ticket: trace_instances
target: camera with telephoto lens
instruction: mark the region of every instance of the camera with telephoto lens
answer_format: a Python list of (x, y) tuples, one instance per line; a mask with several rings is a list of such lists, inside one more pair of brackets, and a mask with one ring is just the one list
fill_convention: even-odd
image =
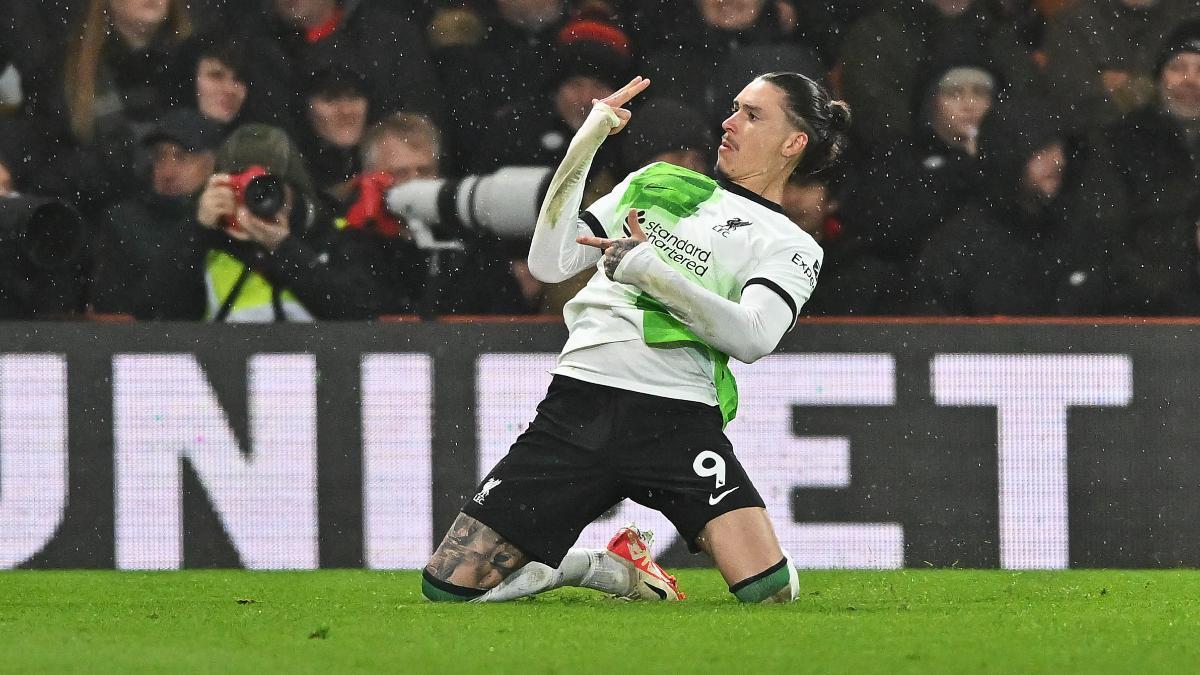
[(474, 232), (484, 231), (502, 237), (525, 237), (532, 234), (541, 205), (554, 171), (546, 167), (513, 166), (502, 168), (491, 174), (467, 176), (459, 179), (417, 179), (387, 189), (386, 204), (389, 211), (405, 221), (416, 245), (428, 249), (462, 248), (463, 237)]
[[(265, 168), (256, 165), (248, 168), (244, 171), (230, 176), (230, 186), (234, 193), (237, 205), (246, 207), (250, 213), (264, 220), (274, 220), (283, 209), (286, 201), (286, 193), (283, 181), (268, 172)], [(224, 227), (229, 230), (241, 229), (235, 215), (224, 218)]]
[(13, 244), (29, 263), (38, 269), (53, 270), (65, 268), (75, 263), (82, 254), (86, 235), (84, 222), (80, 214), (71, 206), (47, 197), (12, 193), (0, 197), (0, 245)]

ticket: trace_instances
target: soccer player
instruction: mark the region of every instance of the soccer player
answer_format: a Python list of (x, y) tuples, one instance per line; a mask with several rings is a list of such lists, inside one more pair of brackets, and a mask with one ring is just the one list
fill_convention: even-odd
[(772, 352), (815, 287), (823, 252), (812, 238), (784, 216), (779, 205), (787, 178), (795, 171), (815, 173), (837, 157), (845, 143), (850, 111), (809, 78), (795, 73), (770, 73), (754, 79), (735, 98), (717, 154), (717, 180), (667, 163), (655, 163), (631, 174), (610, 193), (580, 213), (584, 179), (601, 142), (624, 129), (632, 114), (622, 107), (651, 84), (640, 76), (595, 105), (570, 144), (542, 205), (529, 253), (529, 269), (541, 282), (560, 282), (595, 264), (599, 271), (563, 310), (570, 333), (536, 416), (461, 511), (424, 571), (423, 591), (430, 600), (503, 601), (567, 585), (587, 587), (629, 599), (682, 600), (676, 581), (654, 562), (640, 531), (623, 528), (604, 550), (570, 549), (584, 527), (626, 497), (666, 514), (692, 550), (709, 552), (734, 595), (744, 602), (789, 601), (797, 596), (796, 572), (780, 546), (760, 496), (736, 457), (722, 427), (736, 414), (737, 388), (728, 367), (729, 356), (748, 363)]

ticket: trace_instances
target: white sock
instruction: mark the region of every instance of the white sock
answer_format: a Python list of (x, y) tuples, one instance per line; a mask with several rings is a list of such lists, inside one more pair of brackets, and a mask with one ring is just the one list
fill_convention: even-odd
[(781, 597), (782, 593), (777, 595), (777, 602), (788, 602), (795, 601), (799, 594), (799, 582), (797, 570), (789, 553), (785, 549), (783, 552), (789, 574), (789, 596), (785, 599)]
[(567, 586), (589, 588), (612, 594), (623, 595), (629, 592), (632, 585), (630, 570), (620, 563), (614, 560), (604, 550), (570, 549), (557, 569), (541, 563), (530, 562), (492, 589), (471, 602), (503, 602)]

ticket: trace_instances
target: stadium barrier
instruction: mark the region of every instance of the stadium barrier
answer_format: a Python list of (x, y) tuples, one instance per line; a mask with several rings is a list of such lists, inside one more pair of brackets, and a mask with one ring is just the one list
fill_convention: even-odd
[[(5, 324), (0, 332), (0, 567), (158, 569), (217, 567), (284, 569), (327, 567), (411, 568), (420, 566), (463, 502), (476, 494), (478, 480), (531, 418), (566, 330), (558, 323), (431, 323), (205, 326), (199, 324)], [(824, 568), (968, 567), (1034, 568), (1195, 566), (1200, 563), (1200, 455), (1200, 354), (1196, 321), (808, 321), (789, 334), (780, 353), (737, 369), (742, 411), (726, 430), (771, 510), (784, 545), (802, 566)], [(701, 565), (661, 517), (627, 502), (587, 529), (580, 541), (601, 545), (617, 525), (633, 519), (654, 530), (666, 565)]]

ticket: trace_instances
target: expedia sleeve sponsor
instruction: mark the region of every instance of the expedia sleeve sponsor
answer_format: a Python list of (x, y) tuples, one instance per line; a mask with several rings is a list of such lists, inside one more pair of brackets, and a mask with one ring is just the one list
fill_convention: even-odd
[(793, 246), (782, 247), (764, 260), (749, 276), (746, 284), (761, 283), (779, 294), (796, 314), (811, 295), (816, 285), (824, 252), (814, 243), (803, 242)]

